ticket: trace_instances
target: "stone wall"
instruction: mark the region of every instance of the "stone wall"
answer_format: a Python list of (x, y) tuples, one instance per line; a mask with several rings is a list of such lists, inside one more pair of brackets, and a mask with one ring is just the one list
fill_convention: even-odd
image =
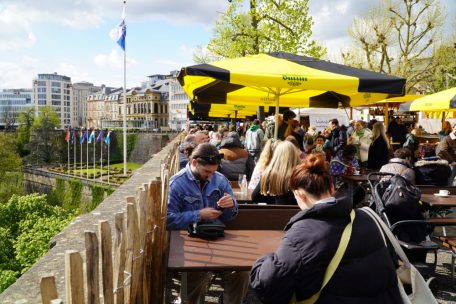
[(170, 151), (173, 143), (170, 143), (159, 152), (139, 169), (136, 170), (131, 178), (108, 197), (94, 210), (90, 213), (79, 216), (50, 242), (55, 244), (48, 252), (13, 284), (0, 295), (0, 303), (4, 304), (33, 303), (41, 303), (40, 291), (39, 287), (40, 279), (43, 275), (52, 274), (55, 276), (59, 297), (65, 299), (64, 256), (66, 250), (75, 250), (79, 251), (85, 260), (84, 231), (93, 231), (97, 232), (98, 226), (98, 222), (102, 220), (108, 220), (111, 226), (112, 233), (114, 233), (114, 219), (116, 212), (126, 212), (126, 197), (134, 196), (138, 188), (144, 184), (148, 184), (152, 180), (160, 176), (160, 168), (161, 162)]
[(178, 133), (161, 134), (147, 133), (139, 133), (138, 136), (137, 141), (133, 150), (129, 156), (129, 161), (134, 163), (143, 164), (147, 162), (151, 157), (162, 149), (169, 141), (174, 139)]

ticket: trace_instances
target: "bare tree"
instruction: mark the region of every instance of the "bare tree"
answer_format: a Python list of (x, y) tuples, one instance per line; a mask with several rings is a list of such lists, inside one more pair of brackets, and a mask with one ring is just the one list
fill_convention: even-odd
[[(349, 31), (354, 44), (352, 49), (342, 53), (345, 63), (370, 69), (376, 71), (407, 78), (407, 92), (418, 87), (424, 83), (432, 81), (434, 61), (432, 59), (434, 49), (440, 40), (442, 27), (444, 18), (440, 4), (437, 0), (384, 0), (380, 6), (372, 8), (367, 16), (355, 19)], [(353, 48), (360, 48), (364, 57), (352, 56)]]
[(2, 119), (5, 125), (5, 130), (9, 130), (13, 129), (17, 119), (17, 112), (15, 111), (13, 106), (9, 105), (4, 107), (3, 106)]

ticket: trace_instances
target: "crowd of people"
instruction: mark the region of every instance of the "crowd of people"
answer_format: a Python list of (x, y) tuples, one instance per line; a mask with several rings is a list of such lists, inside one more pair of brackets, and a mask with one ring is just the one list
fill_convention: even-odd
[[(229, 181), (238, 181), (239, 175), (245, 175), (249, 181), (248, 188), (252, 190), (252, 201), (284, 205), (298, 205), (302, 210), (286, 227), (286, 237), (277, 252), (259, 259), (250, 273), (250, 284), (264, 303), (288, 303), (293, 295), (300, 302), (316, 293), (322, 283), (325, 267), (332, 256), (324, 253), (335, 251), (333, 242), (319, 240), (337, 239), (350, 218), (350, 213), (354, 206), (353, 197), (345, 197), (342, 176), (358, 174), (365, 169), (401, 175), (414, 184), (452, 185), (456, 172), (456, 123), (449, 133), (447, 125), (439, 145), (424, 143), (420, 145), (417, 138), (423, 131), (418, 125), (408, 129), (399, 118), (394, 118), (387, 128), (380, 122), (351, 121), (349, 126), (340, 125), (337, 119), (329, 120), (327, 128), (318, 133), (313, 126), (305, 128), (299, 123), (294, 112), (286, 110), (280, 120), (275, 140), (275, 124), (255, 120), (241, 128), (231, 130), (226, 127), (198, 126), (189, 131), (181, 145), (181, 171), (170, 179), (167, 224), (167, 229), (184, 229), (203, 220), (230, 220), (239, 212)], [(328, 302), (345, 302), (347, 298), (359, 303), (359, 296), (372, 303), (396, 303), (399, 296), (394, 268), (398, 261), (391, 258), (380, 237), (371, 237), (377, 227), (364, 216), (356, 212), (358, 219), (353, 225), (354, 243), (348, 248), (349, 255), (356, 263), (342, 263), (344, 271), (356, 277), (363, 272), (361, 265), (369, 265), (369, 272), (375, 272), (382, 284), (368, 284), (363, 288), (364, 294), (359, 295), (359, 286), (354, 286), (340, 274), (334, 279), (339, 285), (336, 291), (334, 282), (327, 289), (323, 298)], [(241, 303), (249, 284), (249, 272), (226, 272), (225, 290), (220, 301), (224, 303)], [(212, 274), (202, 273), (192, 273), (194, 283), (189, 287), (190, 303), (195, 303), (208, 286)]]

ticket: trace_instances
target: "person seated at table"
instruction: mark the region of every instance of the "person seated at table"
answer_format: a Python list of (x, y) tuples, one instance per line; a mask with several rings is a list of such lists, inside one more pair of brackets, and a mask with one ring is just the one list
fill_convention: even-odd
[(240, 141), (239, 136), (236, 132), (230, 132), (227, 137), (222, 140), (220, 147), (219, 152), (224, 155), (220, 165), (219, 170), (224, 176), (233, 181), (238, 179), (239, 175), (246, 175), (249, 180), (255, 166), (253, 158), (243, 146)]
[(450, 167), (452, 172), (449, 178), (448, 183), (449, 187), (453, 185), (456, 174), (456, 124), (454, 122), (452, 132), (442, 140), (438, 144), (436, 151), (437, 156), (448, 161)]
[(439, 132), (439, 141), (441, 141), (452, 132), (452, 128), (451, 123), (447, 120), (446, 119), (442, 126), (442, 128)]
[(371, 130), (366, 127), (366, 123), (361, 120), (357, 120), (354, 124), (354, 130), (348, 141), (349, 144), (353, 144), (357, 148), (357, 152), (356, 157), (358, 159), (359, 163), (363, 165), (363, 166), (367, 166), (369, 148), (372, 141), (371, 137), (372, 133)]
[(356, 158), (357, 148), (353, 145), (347, 145), (330, 161), (330, 173), (333, 177), (337, 178), (344, 175), (353, 175), (356, 171), (360, 170), (360, 166)]
[(298, 143), (298, 148), (302, 151), (304, 151), (303, 138), (298, 132), (300, 129), (300, 125), (299, 121), (295, 120), (292, 120), (289, 124), (284, 135), (286, 141), (287, 137), (291, 136), (295, 138), (297, 143)]
[(422, 158), (414, 163), (416, 178), (416, 185), (423, 185), (447, 186), (449, 178), (451, 174), (451, 170), (447, 160), (441, 159), (437, 157), (434, 149), (420, 149), (422, 154)]
[(301, 161), (299, 157), (299, 149), (294, 146), (290, 141), (283, 141), (278, 143), (274, 151), (271, 161), (262, 175), (259, 183), (252, 193), (252, 202), (255, 203), (264, 202), (269, 204), (292, 205), (296, 205), (296, 201), (292, 193), (289, 188), (289, 180), (292, 171)]
[[(304, 150), (300, 150), (300, 158), (301, 160), (305, 159), (306, 155), (309, 154), (310, 154), (310, 150), (309, 150), (312, 146), (309, 142), (305, 144), (305, 148)], [(285, 138), (285, 141), (288, 141), (294, 144), (296, 148), (300, 149), (298, 142), (294, 136), (290, 135)]]
[(248, 189), (255, 189), (256, 187), (259, 183), (262, 175), (265, 169), (271, 160), (275, 147), (279, 141), (273, 141), (272, 139), (268, 139), (265, 144), (258, 160), (253, 171), (250, 181), (248, 185)]
[(410, 181), (415, 186), (415, 172), (412, 168), (411, 163), (411, 153), (409, 149), (405, 148), (399, 148), (394, 151), (393, 155), (394, 157), (390, 159), (388, 164), (382, 166), (379, 172), (381, 172), (401, 175), (406, 179)]
[(196, 143), (196, 139), (195, 135), (191, 134), (188, 134), (184, 139), (184, 140), (180, 145), (180, 169), (184, 168), (187, 165), (188, 161), (188, 155), (185, 154), (185, 147), (187, 147), (187, 148), (191, 146), (195, 147), (197, 145)]
[[(352, 209), (351, 200), (343, 190), (335, 193), (327, 163), (322, 154), (313, 154), (295, 168), (290, 178), (290, 186), (302, 211), (292, 217), (286, 227), (283, 239), (276, 252), (267, 254), (259, 258), (253, 266), (250, 275), (250, 285), (262, 303), (280, 304), (299, 303), (311, 297), (320, 291), (327, 268), (335, 254), (341, 239), (342, 232), (349, 222)], [(321, 291), (317, 303), (402, 303), (398, 285), (396, 270), (397, 260), (386, 247), (375, 222), (366, 213), (356, 209), (349, 242), (341, 261), (327, 284)]]
[[(234, 197), (232, 189), (227, 178), (217, 171), (218, 166), (222, 158), (215, 146), (208, 143), (202, 143), (194, 149), (186, 167), (170, 178), (169, 187), (166, 226), (168, 230), (177, 230), (186, 229), (191, 225), (201, 221), (212, 221), (218, 219), (224, 222), (232, 219), (238, 214), (238, 205)], [(223, 296), (223, 303), (242, 303), (248, 286), (248, 271), (223, 273), (225, 285)], [(196, 272), (189, 272), (188, 277), (188, 285), (189, 303), (198, 303), (198, 299), (204, 294), (212, 278), (212, 273)]]
[(391, 150), (388, 139), (385, 133), (385, 128), (382, 122), (376, 122), (372, 127), (372, 142), (369, 148), (368, 155), (368, 164), (367, 166), (369, 169), (378, 170), (384, 165), (388, 163), (389, 159), (390, 151)]

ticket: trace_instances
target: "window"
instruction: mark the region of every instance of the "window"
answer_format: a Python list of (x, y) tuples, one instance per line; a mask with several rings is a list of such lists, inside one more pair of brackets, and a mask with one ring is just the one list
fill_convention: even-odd
[(61, 86), (60, 82), (52, 82), (51, 85), (53, 87), (60, 87)]

